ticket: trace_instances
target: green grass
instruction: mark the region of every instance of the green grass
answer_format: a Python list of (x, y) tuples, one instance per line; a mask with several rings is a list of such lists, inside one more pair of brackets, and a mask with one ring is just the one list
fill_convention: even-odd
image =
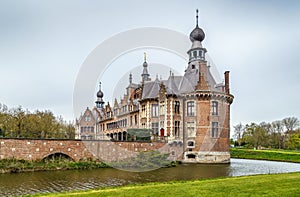
[(259, 150), (247, 149), (243, 149), (231, 148), (230, 151), (231, 157), (234, 158), (252, 159), (267, 160), (279, 161), (294, 162), (300, 163), (300, 153), (299, 151), (279, 150)]
[[(125, 197), (136, 196), (147, 196), (151, 197), (164, 196), (282, 196), (300, 196), (299, 181), (300, 183), (300, 172), (295, 173), (263, 175), (222, 178), (201, 180), (189, 181), (180, 181), (160, 183), (151, 183), (116, 187), (112, 187), (95, 190), (82, 191), (66, 193), (48, 194), (45, 196), (65, 197), (66, 196), (107, 196), (120, 196)], [(38, 196), (44, 196), (46, 195), (35, 195)]]

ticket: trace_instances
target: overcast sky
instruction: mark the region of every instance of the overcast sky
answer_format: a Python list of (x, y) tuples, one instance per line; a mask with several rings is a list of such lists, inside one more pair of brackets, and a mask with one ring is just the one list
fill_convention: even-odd
[[(230, 70), (231, 91), (235, 97), (231, 112), (231, 123), (234, 125), (240, 122), (245, 123), (253, 122), (271, 121), (290, 116), (300, 117), (300, 8), (300, 1), (190, 1), (141, 1), (99, 1), (53, 0), (35, 1), (27, 0), (21, 1), (7, 0), (0, 0), (0, 102), (12, 107), (20, 105), (31, 110), (42, 109), (49, 109), (57, 115), (61, 115), (68, 120), (73, 120), (73, 93), (75, 81), (81, 66), (89, 54), (100, 44), (111, 36), (131, 29), (145, 27), (157, 27), (166, 28), (180, 32), (188, 36), (195, 26), (195, 9), (200, 9), (200, 25), (206, 34), (203, 44), (217, 67), (222, 78), (225, 70)], [(142, 63), (144, 54), (135, 53), (135, 56), (131, 54), (132, 64)], [(103, 83), (103, 88), (106, 100), (112, 101), (110, 90), (104, 87), (111, 82), (107, 79)], [(83, 108), (94, 106), (92, 102), (87, 104)], [(182, 64), (183, 69), (187, 64)], [(120, 72), (117, 68), (114, 72)], [(95, 83), (95, 94), (97, 88)]]

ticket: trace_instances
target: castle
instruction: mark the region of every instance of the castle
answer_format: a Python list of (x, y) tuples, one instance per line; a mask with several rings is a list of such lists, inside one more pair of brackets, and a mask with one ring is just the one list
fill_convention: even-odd
[(187, 52), (189, 58), (188, 65), (182, 76), (175, 76), (172, 74), (165, 80), (160, 79), (151, 80), (148, 70), (148, 64), (145, 56), (142, 66), (141, 81), (139, 84), (132, 82), (132, 73), (129, 77), (129, 83), (126, 89), (126, 93), (118, 102), (117, 98), (112, 105), (108, 102), (105, 104), (100, 84), (95, 107), (92, 109), (87, 108), (76, 122), (76, 138), (86, 140), (136, 141), (140, 140), (165, 142), (170, 144), (174, 143), (179, 144), (182, 148), (182, 154), (179, 159), (184, 162), (197, 163), (228, 163), (230, 160), (229, 148), (230, 142), (230, 107), (234, 97), (230, 94), (229, 81), (229, 70), (224, 73), (224, 83), (217, 84), (210, 70), (210, 67), (206, 60), (206, 50), (202, 45), (205, 35), (203, 31), (198, 25), (198, 12), (197, 10), (196, 22), (196, 26), (190, 34), (190, 38), (192, 45)]

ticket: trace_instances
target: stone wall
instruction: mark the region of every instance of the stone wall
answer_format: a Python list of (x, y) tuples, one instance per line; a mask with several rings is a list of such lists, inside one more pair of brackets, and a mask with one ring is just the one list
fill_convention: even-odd
[(50, 155), (57, 153), (61, 153), (67, 155), (75, 161), (82, 159), (93, 157), (93, 155), (83, 146), (82, 141), (76, 140), (48, 140), (26, 139), (0, 139), (0, 159), (11, 159), (16, 158), (14, 159), (35, 160), (40, 160)]

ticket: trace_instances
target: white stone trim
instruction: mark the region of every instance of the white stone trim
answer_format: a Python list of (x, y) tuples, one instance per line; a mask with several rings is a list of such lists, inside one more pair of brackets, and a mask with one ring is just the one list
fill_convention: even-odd
[[(208, 151), (203, 151), (199, 152), (195, 151), (186, 151), (188, 152), (184, 152), (184, 157), (182, 161), (184, 163), (230, 163), (230, 152), (226, 152)], [(195, 155), (195, 158), (188, 158), (189, 153), (190, 154)]]

